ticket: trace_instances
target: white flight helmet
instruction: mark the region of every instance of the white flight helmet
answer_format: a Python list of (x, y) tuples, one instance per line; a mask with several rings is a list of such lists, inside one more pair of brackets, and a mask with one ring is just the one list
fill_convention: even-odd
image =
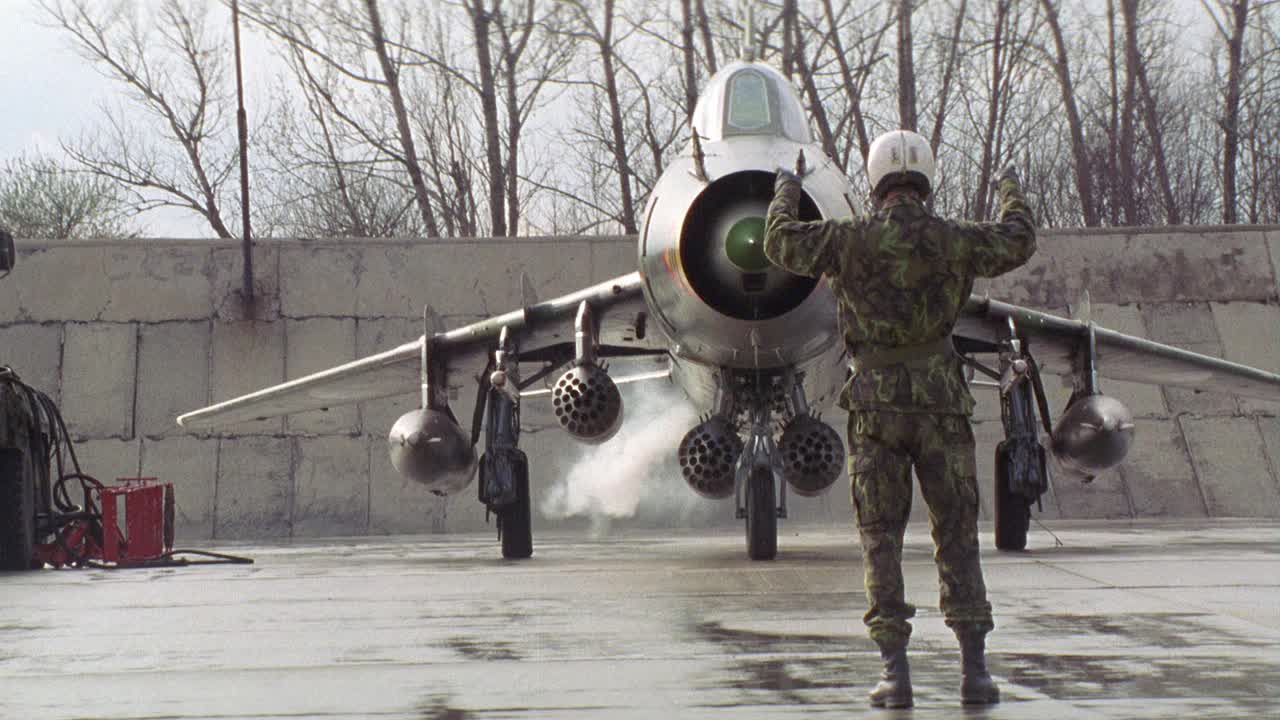
[(907, 130), (896, 130), (882, 134), (874, 140), (869, 149), (867, 160), (867, 174), (873, 196), (879, 198), (890, 184), (915, 184), (926, 196), (931, 193), (936, 166), (928, 141), (917, 133)]

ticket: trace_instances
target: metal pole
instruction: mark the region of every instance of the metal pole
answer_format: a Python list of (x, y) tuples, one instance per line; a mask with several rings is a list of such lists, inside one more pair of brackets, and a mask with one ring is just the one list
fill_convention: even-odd
[(254, 300), (252, 246), (252, 237), (250, 217), (247, 120), (244, 101), (239, 24), (239, 0), (232, 0), (232, 13), (238, 107), (237, 114), (238, 136), (240, 160), (240, 182), (242, 225), (243, 281), (243, 294), (248, 316), (252, 317), (252, 311)]

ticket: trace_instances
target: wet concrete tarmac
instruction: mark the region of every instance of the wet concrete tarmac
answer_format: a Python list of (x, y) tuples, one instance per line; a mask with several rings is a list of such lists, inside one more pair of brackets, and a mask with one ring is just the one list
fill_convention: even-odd
[(629, 532), (598, 540), (571, 532), (539, 537), (532, 561), (503, 563), (491, 536), (443, 536), (301, 542), (225, 549), (255, 556), (257, 565), (126, 571), (53, 571), (0, 575), (0, 718), (385, 718), (423, 720), (510, 718), (884, 717), (889, 718), (1235, 718), (1280, 716), (1280, 523), (1125, 523), (1055, 523), (1063, 547), (1038, 530), (1030, 554), (985, 553), (984, 563), (999, 628), (990, 638), (990, 663), (1006, 702), (991, 709), (963, 710), (957, 701), (958, 651), (936, 608), (936, 580), (926, 528), (911, 527), (905, 562), (910, 599), (920, 607), (911, 655), (918, 707), (906, 712), (867, 709), (864, 694), (878, 672), (878, 657), (859, 620), (866, 608), (852, 529), (784, 526), (776, 562), (747, 561), (739, 531)]

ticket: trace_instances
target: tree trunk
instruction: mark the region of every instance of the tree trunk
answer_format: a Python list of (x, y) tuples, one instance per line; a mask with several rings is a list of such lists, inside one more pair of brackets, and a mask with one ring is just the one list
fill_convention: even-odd
[(990, 183), (989, 179), (993, 172), (996, 152), (996, 137), (1001, 111), (1000, 98), (1004, 70), (1003, 61), (1005, 32), (1009, 9), (1009, 0), (998, 0), (997, 5), (993, 36), (991, 40), (991, 70), (986, 125), (984, 129), (977, 191), (973, 205), (974, 211), (973, 220), (986, 220), (988, 212), (988, 196), (990, 192)]
[(490, 27), (493, 20), (491, 13), (485, 8), (483, 0), (468, 0), (467, 6), (473, 25), (480, 84), (479, 92), (485, 135), (489, 211), (491, 224), (490, 233), (496, 237), (509, 235), (504, 210), (505, 172), (502, 160), (502, 150), (497, 107), (497, 93), (490, 47)]
[(685, 117), (691, 119), (698, 98), (696, 66), (696, 51), (694, 45), (694, 23), (692, 11), (692, 0), (681, 0), (681, 47), (683, 56), (685, 88)]
[(504, 27), (501, 34), (507, 123), (506, 162), (504, 167), (505, 195), (507, 214), (506, 226), (511, 237), (518, 234), (522, 208), (519, 197), (519, 152), (524, 120), (521, 114), (519, 92), (519, 81), (517, 69), (531, 37), (534, 19), (534, 4), (531, 0), (525, 7), (525, 16), (521, 22), (519, 34), (515, 42)]
[(717, 63), (714, 40), (711, 30), (710, 23), (704, 0), (695, 0), (695, 6), (698, 26), (703, 44), (705, 57), (709, 73), (714, 75), (717, 71)]
[(1225, 225), (1238, 223), (1238, 211), (1237, 168), (1240, 140), (1239, 126), (1242, 82), (1244, 71), (1242, 56), (1249, 9), (1249, 0), (1232, 0), (1230, 6), (1231, 18), (1230, 36), (1226, 38), (1228, 58), (1227, 80), (1222, 117), (1223, 141), (1222, 171), (1223, 175), (1222, 220)]
[(376, 0), (365, 0), (371, 27), (371, 37), (392, 102), (403, 157), (402, 161), (409, 176), (427, 236), (438, 236), (438, 230), (414, 144), (404, 101), (401, 92), (397, 71), (388, 54), (384, 32)]
[(803, 39), (797, 34), (795, 50), (796, 71), (799, 75), (804, 92), (809, 99), (810, 108), (814, 124), (818, 128), (819, 138), (824, 151), (829, 158), (836, 158), (835, 138), (832, 129), (831, 124), (814, 77), (812, 70), (808, 65)]
[(900, 125), (902, 129), (914, 131), (918, 130), (916, 95), (916, 81), (914, 67), (912, 29), (913, 0), (898, 0), (897, 12), (898, 44), (897, 50), (898, 66), (898, 98)]
[(638, 230), (635, 220), (635, 212), (630, 173), (626, 152), (626, 144), (621, 105), (617, 84), (612, 37), (615, 0), (604, 0), (604, 22), (603, 31), (598, 41), (601, 57), (606, 95), (609, 106), (613, 152), (616, 171), (618, 175), (622, 207), (620, 220), (626, 234), (636, 234)]
[(1139, 88), (1142, 95), (1143, 118), (1148, 133), (1157, 174), (1157, 179), (1165, 212), (1165, 220), (1168, 225), (1180, 225), (1182, 221), (1180, 211), (1174, 195), (1168, 166), (1163, 131), (1154, 97), (1146, 74), (1145, 61), (1140, 60), (1137, 69)]
[(789, 79), (793, 79), (795, 68), (795, 47), (794, 43), (797, 30), (796, 15), (797, 11), (795, 0), (783, 0), (781, 9), (782, 49), (782, 74)]
[(1097, 227), (1100, 222), (1094, 202), (1093, 173), (1088, 150), (1084, 136), (1083, 125), (1076, 102), (1075, 89), (1070, 72), (1067, 50), (1059, 21), (1057, 10), (1051, 0), (1041, 0), (1054, 41), (1056, 53), (1054, 63), (1055, 73), (1059, 82), (1070, 133), (1072, 150), (1075, 163), (1075, 180), (1086, 227)]
[(967, 11), (967, 0), (962, 0), (953, 21), (952, 33), (949, 42), (947, 57), (940, 89), (938, 107), (935, 116), (935, 121), (930, 140), (930, 147), (936, 159), (942, 138), (948, 108), (949, 96), (958, 60), (961, 34)]
[(1106, 176), (1110, 197), (1108, 203), (1110, 224), (1115, 226), (1120, 224), (1120, 205), (1116, 197), (1119, 150), (1119, 89), (1118, 80), (1120, 59), (1117, 48), (1114, 0), (1107, 0), (1109, 93), (1108, 134), (1109, 151)]
[(1137, 0), (1121, 0), (1122, 19), (1124, 24), (1125, 82), (1120, 121), (1119, 161), (1120, 165), (1117, 193), (1120, 197), (1125, 225), (1132, 226), (1139, 224), (1135, 187), (1137, 180), (1135, 168), (1136, 140), (1135, 124), (1137, 77), (1137, 67), (1140, 62), (1137, 39)]

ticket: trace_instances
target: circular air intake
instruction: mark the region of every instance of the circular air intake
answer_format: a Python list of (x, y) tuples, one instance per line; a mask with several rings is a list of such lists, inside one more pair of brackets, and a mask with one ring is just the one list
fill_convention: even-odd
[(572, 368), (559, 378), (552, 390), (552, 403), (557, 420), (561, 426), (574, 437), (588, 443), (603, 443), (616, 433), (621, 424), (622, 416), (622, 398), (616, 385), (604, 369), (594, 364), (584, 364)]
[(1126, 457), (1133, 440), (1135, 426), (1130, 411), (1119, 401), (1106, 395), (1094, 395), (1081, 398), (1067, 408), (1058, 421), (1052, 434), (1052, 452), (1068, 470), (1090, 479), (1119, 464)]
[(468, 486), (475, 472), (477, 461), (470, 439), (447, 412), (433, 409), (418, 409), (406, 413), (400, 417), (389, 432), (388, 443), (392, 464), (402, 476), (424, 485), (435, 495), (448, 495)]
[(839, 476), (843, 467), (845, 455), (842, 441), (837, 432), (821, 421), (809, 415), (801, 415), (792, 420), (784, 431), (778, 445), (783, 463), (783, 476), (797, 494), (807, 497), (817, 496), (831, 486)]
[(682, 474), (689, 486), (699, 495), (711, 499), (722, 499), (733, 493), (735, 485), (735, 467), (743, 449), (742, 440), (730, 422), (722, 415), (715, 415), (691, 429), (683, 438), (678, 448), (678, 456)]

